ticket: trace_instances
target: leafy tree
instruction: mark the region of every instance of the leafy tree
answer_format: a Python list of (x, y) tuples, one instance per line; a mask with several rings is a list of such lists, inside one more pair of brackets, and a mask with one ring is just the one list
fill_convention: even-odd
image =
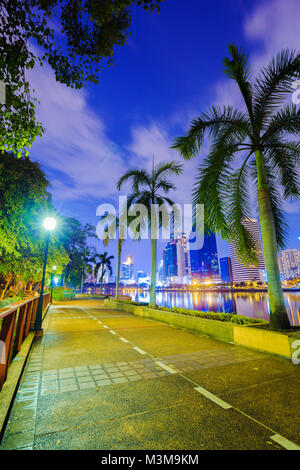
[[(163, 162), (153, 167), (151, 173), (145, 170), (135, 169), (130, 170), (121, 177), (116, 185), (119, 190), (126, 181), (131, 181), (132, 187), (132, 192), (128, 199), (129, 208), (133, 204), (142, 204), (148, 209), (148, 213), (151, 214), (151, 209), (154, 204), (160, 205), (164, 204), (171, 206), (175, 203), (165, 195), (171, 190), (176, 189), (175, 185), (166, 178), (172, 175), (178, 175), (182, 173), (182, 166), (173, 161), (168, 163)], [(150, 217), (151, 244), (152, 260), (150, 299), (150, 306), (156, 306), (156, 278), (157, 256), (157, 246), (156, 229), (152, 226)]]
[(35, 111), (36, 101), (31, 95), (30, 84), (26, 75), (26, 71), (33, 68), (36, 63), (48, 63), (54, 71), (57, 81), (75, 88), (81, 88), (85, 82), (98, 83), (100, 73), (106, 65), (112, 65), (115, 47), (124, 45), (129, 35), (128, 31), (131, 23), (134, 5), (142, 7), (146, 10), (159, 12), (160, 0), (15, 0), (0, 0), (0, 80), (7, 84), (6, 104), (1, 106), (0, 134), (0, 149), (11, 150), (20, 156), (22, 150), (28, 150), (36, 137), (42, 135), (44, 128), (36, 119)]
[(82, 278), (82, 274), (87, 264), (87, 259), (93, 256), (94, 250), (91, 246), (88, 245), (88, 239), (96, 237), (95, 229), (96, 228), (89, 224), (82, 225), (79, 221), (73, 218), (63, 218), (61, 229), (61, 241), (69, 257), (69, 261), (64, 270), (64, 284), (66, 287), (68, 282), (76, 288), (80, 283)]
[[(102, 253), (104, 254), (97, 254), (93, 257), (91, 261), (96, 264), (95, 265), (94, 270), (94, 274), (97, 279), (99, 278), (100, 284), (100, 286), (102, 286), (104, 277), (106, 273), (107, 269), (108, 270), (110, 275), (112, 275), (113, 270), (112, 272), (111, 262), (114, 257), (113, 255), (109, 256), (108, 256), (107, 252)], [(98, 259), (99, 261), (96, 260)]]
[[(38, 163), (30, 161), (27, 157), (18, 158), (5, 152), (0, 154), (0, 281), (2, 285), (2, 298), (6, 295), (9, 287), (11, 291), (24, 289), (27, 283), (35, 283), (40, 281), (43, 263), (43, 258), (45, 246), (45, 230), (41, 227), (44, 217), (55, 212), (51, 202), (51, 197), (47, 190), (48, 182)], [(68, 255), (53, 233), (49, 249), (49, 264), (53, 264), (62, 269), (63, 264), (68, 263)]]
[(251, 182), (256, 183), (255, 195), (258, 205), (268, 283), (268, 289), (270, 304), (270, 326), (274, 329), (288, 328), (289, 324), (280, 279), (277, 257), (277, 247), (283, 248), (286, 234), (286, 224), (282, 208), (281, 199), (299, 198), (300, 191), (298, 170), (300, 146), (299, 138), (300, 124), (300, 110), (294, 105), (286, 102), (292, 89), (293, 81), (300, 78), (300, 54), (286, 50), (281, 52), (263, 69), (253, 82), (247, 54), (233, 45), (229, 45), (230, 56), (223, 60), (225, 74), (237, 83), (245, 105), (245, 111), (240, 111), (229, 106), (222, 109), (215, 106), (192, 122), (189, 130), (183, 137), (177, 138), (172, 148), (177, 148), (185, 159), (190, 159), (201, 150), (206, 131), (212, 141), (208, 155), (200, 166), (194, 190), (194, 203), (205, 203), (205, 216), (210, 228), (220, 233), (224, 239), (235, 240), (241, 260), (247, 264), (256, 262), (255, 247), (254, 241), (242, 222), (251, 216), (250, 196), (252, 189)]

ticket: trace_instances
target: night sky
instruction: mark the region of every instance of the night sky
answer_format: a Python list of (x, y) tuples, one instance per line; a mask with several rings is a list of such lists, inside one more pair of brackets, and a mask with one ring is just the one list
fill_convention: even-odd
[[(51, 190), (55, 206), (63, 215), (77, 218), (81, 221), (97, 225), (96, 208), (100, 203), (115, 203), (119, 194), (115, 189), (117, 180), (129, 167), (151, 168), (153, 155), (156, 162), (173, 159), (182, 160), (176, 152), (169, 149), (174, 137), (182, 135), (188, 128), (189, 122), (212, 104), (241, 106), (239, 96), (235, 84), (222, 74), (222, 59), (227, 53), (227, 43), (232, 42), (247, 49), (256, 69), (267, 63), (272, 55), (286, 47), (297, 49), (299, 45), (300, 0), (212, 0), (208, 1), (190, 0), (166, 0), (161, 4), (161, 15), (147, 13), (141, 8), (135, 10), (131, 31), (132, 35), (127, 44), (115, 52), (115, 65), (103, 71), (98, 86), (90, 85), (84, 90), (73, 90), (55, 82), (54, 75), (48, 67), (36, 68), (31, 74), (30, 79), (41, 102), (38, 113), (47, 130), (43, 138), (34, 143), (31, 152), (31, 158), (40, 162), (51, 184)], [(205, 155), (205, 147), (200, 155), (190, 162), (185, 162), (185, 173), (174, 181), (179, 189), (171, 196), (176, 202), (189, 203), (197, 166)], [(138, 242), (128, 241), (124, 244), (123, 257), (132, 254), (136, 270), (150, 271), (151, 263), (150, 240)], [(299, 202), (285, 205), (290, 228), (287, 247), (300, 249)], [(218, 238), (219, 256), (228, 255), (228, 244)], [(99, 240), (96, 244), (98, 252), (104, 252), (103, 242)], [(109, 254), (115, 254), (116, 246), (114, 241), (108, 248)], [(159, 245), (159, 259), (165, 242)], [(126, 194), (125, 187), (121, 194)]]

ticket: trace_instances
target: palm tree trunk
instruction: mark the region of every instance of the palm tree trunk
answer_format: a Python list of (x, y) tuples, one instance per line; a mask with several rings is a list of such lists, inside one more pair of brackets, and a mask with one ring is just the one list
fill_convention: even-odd
[(262, 152), (258, 150), (255, 152), (258, 181), (258, 203), (264, 255), (267, 274), (270, 309), (270, 325), (271, 329), (289, 329), (290, 325), (286, 309), (281, 283), (277, 255), (277, 245), (275, 227), (268, 186), (266, 180)]
[(157, 254), (156, 256), (157, 248), (157, 242), (156, 238), (151, 238), (152, 258), (152, 266), (151, 277), (150, 298), (150, 306), (155, 307), (156, 305), (156, 260)]
[(121, 254), (122, 248), (122, 241), (123, 241), (120, 237), (118, 240), (117, 254), (116, 267), (116, 299), (120, 298), (119, 297), (119, 292), (120, 274)]

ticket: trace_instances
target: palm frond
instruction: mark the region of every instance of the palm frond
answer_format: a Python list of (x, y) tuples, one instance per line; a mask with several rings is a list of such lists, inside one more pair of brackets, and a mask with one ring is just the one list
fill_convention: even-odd
[(183, 172), (183, 165), (175, 162), (176, 161), (173, 161), (169, 162), (161, 162), (153, 168), (153, 177), (154, 181), (157, 181), (160, 177), (164, 176), (179, 175)]
[(286, 49), (277, 54), (276, 58), (272, 58), (268, 66), (264, 67), (257, 78), (254, 87), (253, 107), (255, 118), (259, 127), (267, 123), (276, 108), (283, 103), (287, 96), (292, 90), (292, 82), (300, 78), (300, 54)]
[(242, 263), (247, 265), (252, 264), (257, 264), (255, 241), (253, 237), (246, 227), (244, 222), (252, 216), (251, 205), (249, 194), (248, 165), (243, 164), (241, 168), (232, 172), (228, 179), (228, 184), (226, 190), (226, 199), (225, 199), (227, 219), (230, 230), (230, 239), (234, 241), (237, 250), (237, 254)]
[(139, 186), (145, 184), (150, 186), (151, 184), (151, 179), (145, 170), (142, 170), (138, 168), (134, 168), (136, 169), (132, 169), (127, 172), (118, 180), (117, 185), (117, 189), (120, 190), (123, 184), (124, 184), (128, 181), (131, 180), (133, 189), (137, 191), (138, 191)]
[(235, 109), (230, 106), (222, 108), (212, 106), (207, 113), (202, 113), (198, 119), (192, 121), (189, 131), (182, 137), (176, 138), (171, 148), (177, 149), (184, 158), (189, 159), (196, 155), (201, 149), (206, 130), (211, 138), (217, 138), (222, 133), (227, 133), (228, 137), (230, 137), (236, 133), (251, 137), (251, 128), (249, 124), (249, 120), (246, 114)]
[(282, 137), (282, 136), (294, 134), (299, 135), (300, 131), (300, 109), (296, 105), (292, 105), (288, 104), (275, 115), (272, 117), (262, 138), (262, 143), (268, 142), (268, 139), (271, 139), (275, 137), (278, 138)]
[(248, 56), (245, 51), (230, 43), (228, 47), (231, 58), (225, 57), (223, 61), (225, 75), (234, 80), (235, 80), (238, 85), (245, 102), (251, 121), (253, 122), (253, 114), (252, 91), (252, 86), (249, 80), (252, 75), (252, 69), (248, 63)]
[(210, 228), (220, 234), (224, 239), (229, 239), (230, 231), (230, 227), (227, 220), (226, 211), (226, 204), (224, 203), (226, 196), (226, 190), (230, 176), (232, 172), (231, 166), (235, 153), (239, 151), (235, 144), (235, 140), (228, 139), (227, 141), (221, 142), (211, 147), (210, 152), (199, 168), (197, 177), (195, 181), (193, 195), (193, 205), (200, 204), (204, 204), (205, 208), (205, 222)]
[[(278, 187), (278, 182), (276, 177), (274, 177), (274, 170), (269, 164), (265, 162), (264, 166), (266, 178), (268, 186), (270, 198), (273, 217), (274, 221), (277, 246), (282, 249), (285, 247), (288, 231), (288, 226), (283, 206), (282, 201)], [(252, 175), (256, 182), (255, 187), (257, 187), (257, 173), (255, 161), (251, 163), (251, 171)], [(257, 200), (257, 196), (255, 199)], [(258, 213), (258, 207), (257, 210)]]
[(268, 146), (265, 150), (265, 158), (269, 167), (272, 171), (274, 178), (277, 177), (278, 184), (282, 186), (284, 193), (283, 195), (284, 199), (288, 199), (292, 200), (300, 197), (300, 174), (299, 170), (300, 168), (299, 161), (300, 151), (300, 142), (285, 141), (281, 141), (274, 138), (268, 142)]

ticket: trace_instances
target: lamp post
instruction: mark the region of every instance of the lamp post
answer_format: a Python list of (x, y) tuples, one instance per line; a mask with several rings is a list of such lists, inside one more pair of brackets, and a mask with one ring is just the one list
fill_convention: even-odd
[(45, 278), (46, 268), (48, 253), (50, 234), (50, 232), (54, 230), (56, 226), (56, 219), (52, 217), (46, 217), (43, 222), (43, 226), (47, 232), (46, 245), (44, 258), (43, 273), (42, 278), (40, 295), (37, 308), (35, 323), (34, 327), (35, 331), (42, 335), (42, 323), (43, 297)]
[[(52, 272), (51, 275), (51, 290), (50, 303), (52, 303), (53, 291), (53, 285), (54, 277), (54, 273)], [(52, 268), (52, 271), (56, 271), (55, 270), (58, 268), (54, 265)]]

